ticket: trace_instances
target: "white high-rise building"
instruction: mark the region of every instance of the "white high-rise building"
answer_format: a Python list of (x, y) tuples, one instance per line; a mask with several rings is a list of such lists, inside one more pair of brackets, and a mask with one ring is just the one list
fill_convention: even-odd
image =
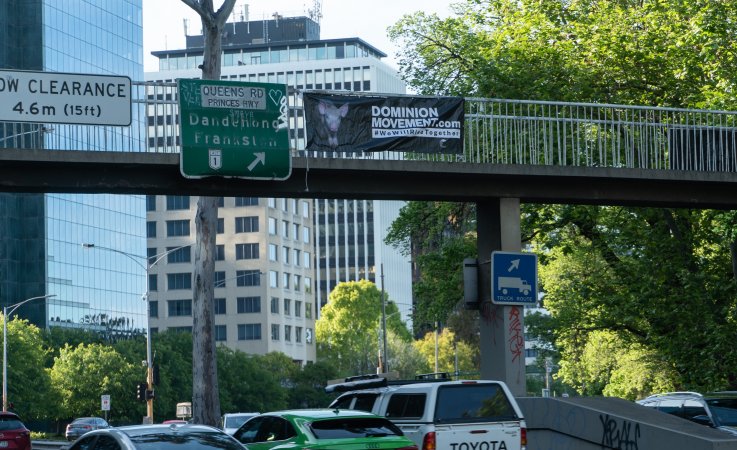
[[(230, 346), (252, 353), (283, 351), (297, 361), (314, 361), (314, 323), (331, 290), (340, 282), (367, 279), (376, 283), (399, 307), (405, 320), (411, 322), (412, 286), (410, 261), (383, 242), (389, 226), (398, 215), (403, 202), (394, 201), (320, 199), (252, 199), (253, 204), (239, 212), (234, 198), (224, 198), (219, 209), (224, 228), (216, 243), (223, 246), (224, 260), (216, 262), (216, 271), (221, 272), (229, 287), (223, 292), (226, 312), (215, 317), (217, 327), (227, 326), (220, 337)], [(344, 91), (403, 94), (407, 88), (394, 69), (381, 61), (385, 54), (359, 38), (321, 40), (319, 24), (309, 17), (277, 17), (269, 20), (227, 23), (223, 37), (222, 79), (286, 84), (290, 99), (290, 147), (299, 152), (305, 149), (305, 125), (300, 90)], [(186, 36), (186, 48), (152, 52), (159, 60), (159, 71), (145, 74), (147, 81), (174, 82), (179, 78), (198, 78), (201, 74), (203, 36)], [(158, 152), (179, 152), (173, 87), (167, 89), (149, 91), (149, 98), (161, 100), (162, 104), (149, 107), (148, 147)], [(193, 221), (196, 197), (189, 198), (189, 207), (176, 211), (167, 209), (167, 196), (149, 200), (148, 222), (157, 235), (149, 236), (149, 254), (188, 243), (185, 238), (163, 241), (170, 238), (165, 232), (171, 221), (190, 219), (190, 243), (194, 238)], [(180, 313), (173, 301), (181, 300), (167, 295), (165, 308), (162, 298), (151, 320), (153, 329), (191, 326), (191, 311)], [(255, 271), (261, 275), (260, 286), (236, 286), (228, 279), (238, 275), (239, 270)], [(156, 269), (159, 284), (179, 273), (186, 273), (182, 264), (163, 264)], [(258, 223), (257, 231), (234, 234), (238, 219)], [(249, 260), (230, 258), (238, 251), (234, 248), (247, 244), (251, 247)], [(302, 347), (298, 346), (295, 337), (296, 327), (301, 327)], [(297, 301), (301, 302), (301, 315), (297, 317), (293, 308)], [(293, 290), (299, 276), (300, 292)], [(261, 299), (246, 301), (241, 299), (257, 296)], [(242, 312), (245, 307), (259, 312)], [(236, 292), (242, 288), (253, 293)], [(288, 205), (297, 205), (296, 213)], [(339, 153), (326, 157), (343, 157)], [(290, 316), (285, 310), (290, 303)]]

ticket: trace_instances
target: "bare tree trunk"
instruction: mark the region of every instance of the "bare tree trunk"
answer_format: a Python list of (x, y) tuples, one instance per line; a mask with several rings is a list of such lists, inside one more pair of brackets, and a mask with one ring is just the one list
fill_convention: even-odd
[[(196, 219), (195, 268), (193, 291), (193, 329), (193, 385), (192, 406), (193, 422), (218, 427), (220, 413), (216, 350), (214, 335), (214, 276), (218, 211), (218, 199), (211, 197), (199, 197)], [(219, 80), (221, 71), (221, 43), (220, 36), (225, 23), (235, 4), (235, 0), (225, 0), (218, 11), (214, 12), (212, 0), (181, 0), (200, 15), (204, 33), (204, 50), (202, 70), (202, 79)]]

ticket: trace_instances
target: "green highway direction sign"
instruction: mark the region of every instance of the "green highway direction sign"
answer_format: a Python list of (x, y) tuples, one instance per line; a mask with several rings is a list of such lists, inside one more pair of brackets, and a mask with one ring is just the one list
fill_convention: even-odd
[(289, 150), (287, 93), (286, 86), (281, 84), (191, 79), (178, 79), (181, 147), (180, 170), (183, 176), (189, 178), (201, 178), (211, 176), (233, 177), (253, 179), (285, 180), (291, 175), (291, 155)]

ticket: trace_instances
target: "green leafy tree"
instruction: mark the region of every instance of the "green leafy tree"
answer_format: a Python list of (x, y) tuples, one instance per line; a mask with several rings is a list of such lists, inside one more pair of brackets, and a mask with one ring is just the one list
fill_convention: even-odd
[(45, 370), (44, 366), (48, 351), (45, 347), (40, 330), (26, 320), (15, 318), (8, 321), (6, 338), (8, 359), (7, 364), (7, 385), (8, 405), (13, 404), (11, 409), (25, 418), (34, 418), (38, 419), (51, 418), (53, 414), (54, 397), (51, 387), (51, 380)]
[(418, 350), (413, 341), (411, 342), (399, 337), (390, 331), (388, 334), (389, 362), (389, 367), (392, 372), (397, 372), (399, 379), (413, 379), (417, 374), (428, 373), (431, 371), (427, 360), (423, 354)]
[(99, 344), (80, 345), (73, 348), (68, 345), (61, 349), (60, 354), (55, 360), (54, 365), (49, 371), (52, 386), (59, 399), (59, 419), (68, 419), (81, 416), (95, 416), (101, 413), (101, 395), (111, 395), (110, 419), (115, 423), (139, 423), (143, 413), (135, 400), (133, 387), (138, 379), (137, 367), (130, 363), (111, 347)]
[[(476, 378), (478, 377), (479, 367), (475, 362), (477, 359), (478, 348), (473, 348), (466, 343), (455, 339), (455, 334), (450, 330), (446, 328), (439, 333), (437, 339), (437, 371), (453, 374), (457, 371), (460, 373), (469, 374)], [(436, 342), (435, 333), (431, 332), (426, 334), (422, 340), (415, 341), (414, 345), (426, 361), (427, 365), (435, 373), (436, 361)]]
[[(335, 366), (341, 376), (375, 373), (378, 362), (379, 342), (381, 336), (382, 296), (375, 284), (367, 280), (356, 281), (339, 283), (330, 294), (328, 304), (321, 309), (321, 316), (316, 323), (316, 333), (319, 357)], [(390, 301), (385, 292), (385, 301), (386, 325), (388, 330), (407, 340), (411, 340), (411, 335), (399, 317), (397, 305)]]
[(337, 376), (337, 370), (332, 365), (325, 361), (317, 361), (319, 362), (305, 365), (302, 370), (296, 373), (293, 387), (289, 392), (289, 408), (320, 408), (327, 407), (332, 400), (334, 396), (324, 392), (327, 380), (335, 379)]
[[(737, 386), (734, 353), (726, 349), (734, 333), (735, 285), (729, 258), (729, 245), (735, 243), (734, 214), (727, 212), (564, 205), (522, 205), (522, 241), (532, 243), (539, 252), (542, 267), (549, 266), (543, 284), (546, 305), (553, 311), (547, 335), (561, 352), (561, 377), (587, 393), (614, 392), (629, 397), (645, 394), (647, 390), (671, 386), (681, 389), (711, 389)], [(737, 73), (733, 69), (737, 53), (737, 4), (730, 2), (581, 1), (565, 2), (550, 0), (470, 0), (456, 4), (457, 16), (447, 19), (420, 13), (405, 17), (391, 29), (390, 36), (404, 46), (399, 68), (412, 87), (420, 93), (541, 100), (599, 102), (734, 110)], [(448, 210), (461, 210), (461, 206), (424, 203), (420, 207), (410, 204), (398, 222), (405, 226), (398, 235), (404, 248), (425, 250), (413, 254), (413, 262), (424, 258), (442, 260), (441, 246), (433, 231), (447, 226)], [(597, 349), (613, 345), (617, 348), (616, 358), (603, 366)], [(648, 384), (637, 378), (637, 372), (663, 375)]]
[(219, 345), (217, 354), (218, 360), (218, 370), (220, 385), (221, 404), (224, 412), (244, 412), (255, 411), (262, 412), (283, 409), (288, 405), (288, 390), (282, 386), (280, 376), (270, 371), (263, 355), (251, 355)]

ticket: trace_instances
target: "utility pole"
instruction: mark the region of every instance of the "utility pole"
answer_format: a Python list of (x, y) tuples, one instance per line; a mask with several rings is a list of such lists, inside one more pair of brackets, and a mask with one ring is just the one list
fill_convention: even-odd
[(383, 353), (383, 372), (389, 372), (388, 364), (387, 341), (386, 314), (386, 307), (384, 287), (384, 280), (383, 263), (380, 266), (381, 292), (382, 320)]

